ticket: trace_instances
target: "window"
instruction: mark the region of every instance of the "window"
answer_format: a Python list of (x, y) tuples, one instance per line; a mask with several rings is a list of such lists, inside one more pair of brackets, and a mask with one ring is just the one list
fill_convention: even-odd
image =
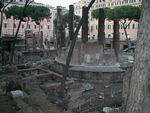
[(123, 29), (123, 25), (121, 23), (121, 29)]
[(130, 29), (130, 25), (128, 25), (128, 29)]
[(16, 28), (16, 24), (14, 24), (14, 28)]
[(43, 29), (43, 25), (41, 25), (41, 29)]
[(43, 19), (39, 20), (42, 22), (43, 22)]
[(47, 22), (50, 22), (50, 18), (49, 19), (48, 17)]
[(91, 32), (93, 32), (93, 24), (91, 27)]
[(96, 24), (96, 29), (97, 31), (98, 27)]
[(127, 0), (124, 0), (124, 3), (127, 3)]
[(111, 34), (108, 34), (108, 38), (111, 38)]
[(36, 29), (36, 25), (34, 25), (34, 29)]
[(3, 16), (3, 20), (6, 20), (7, 19), (6, 16)]
[(30, 29), (30, 24), (28, 24), (28, 29)]
[(24, 29), (24, 24), (22, 24), (22, 29)]
[(50, 29), (50, 26), (48, 24), (47, 29)]
[(108, 29), (111, 29), (111, 25), (108, 25)]
[(132, 24), (132, 29), (135, 29), (135, 24)]
[(7, 23), (4, 23), (4, 28), (7, 28)]

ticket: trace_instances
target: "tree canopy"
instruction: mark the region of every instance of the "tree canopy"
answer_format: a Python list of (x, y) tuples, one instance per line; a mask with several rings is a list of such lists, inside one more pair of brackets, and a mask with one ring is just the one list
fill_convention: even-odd
[(23, 8), (15, 5), (14, 6), (8, 7), (8, 9), (4, 11), (5, 14), (7, 18), (10, 18), (12, 16), (16, 19), (20, 19), (22, 14), (23, 9), (22, 11), (22, 9)]
[[(112, 9), (108, 8), (104, 8), (105, 13), (105, 17), (109, 20), (119, 20), (123, 19), (123, 20), (125, 19), (138, 21), (140, 17), (141, 12), (141, 8), (139, 7), (133, 6), (127, 5), (129, 6), (122, 6), (116, 7)], [(92, 12), (92, 17), (97, 19), (99, 15), (98, 10), (98, 9), (94, 10)]]
[[(29, 5), (31, 6), (28, 6), (24, 15), (24, 17), (31, 17), (33, 21), (37, 22), (38, 21), (44, 18), (50, 18), (50, 9), (46, 7), (42, 6), (35, 6)], [(6, 10), (4, 12), (7, 18), (11, 18), (9, 17), (14, 16), (15, 19), (20, 19), (22, 17), (23, 7), (16, 6), (12, 6), (10, 7)]]
[(42, 6), (28, 6), (27, 12), (27, 16), (28, 14), (30, 18), (31, 17), (34, 21), (42, 20), (40, 19), (46, 18), (50, 18), (50, 9), (46, 7)]
[[(67, 13), (63, 15), (62, 18), (63, 22), (66, 24), (70, 23), (69, 22), (69, 13)], [(75, 26), (76, 28), (76, 26), (79, 22), (80, 20), (80, 16), (76, 15), (74, 15), (74, 20), (75, 24), (74, 22)], [(55, 25), (57, 21), (57, 20), (55, 18), (54, 23)]]

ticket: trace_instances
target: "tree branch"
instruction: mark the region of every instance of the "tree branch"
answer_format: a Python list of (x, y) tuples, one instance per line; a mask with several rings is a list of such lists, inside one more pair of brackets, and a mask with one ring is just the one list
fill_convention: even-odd
[(132, 21), (131, 19), (127, 26), (129, 26)]
[(4, 11), (4, 10), (8, 5), (13, 2), (13, 0), (9, 2), (8, 3), (8, 4), (5, 4), (7, 5), (3, 7), (2, 11)]

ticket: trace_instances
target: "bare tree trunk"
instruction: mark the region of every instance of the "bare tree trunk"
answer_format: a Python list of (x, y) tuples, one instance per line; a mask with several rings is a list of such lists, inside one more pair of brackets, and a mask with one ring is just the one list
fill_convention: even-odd
[(113, 47), (115, 52), (116, 60), (119, 61), (119, 21), (118, 20), (114, 20), (114, 24), (113, 29), (114, 29), (113, 38)]
[(62, 92), (61, 96), (64, 97), (65, 93), (65, 84), (68, 73), (68, 71), (71, 59), (74, 48), (76, 42), (77, 36), (81, 26), (84, 22), (85, 21), (87, 16), (88, 16), (88, 12), (89, 10), (92, 6), (95, 1), (96, 0), (91, 0), (90, 4), (88, 6), (86, 11), (85, 12), (85, 16), (82, 17), (76, 30), (74, 34), (70, 48), (68, 54), (66, 61), (66, 66), (63, 73), (63, 78), (61, 82), (61, 94)]
[(29, 17), (26, 18), (28, 18), (27, 22), (26, 29), (28, 29), (29, 21)]
[(140, 25), (139, 28), (137, 40), (136, 51), (135, 56), (135, 60), (134, 64), (133, 69), (131, 80), (129, 95), (128, 101), (127, 102), (126, 113), (144, 113), (144, 109), (146, 105), (147, 104), (144, 104), (146, 98), (148, 93), (148, 80), (150, 61), (150, 34), (149, 36), (150, 30), (150, 0), (143, 0), (142, 5), (142, 13), (139, 25)]
[(128, 47), (129, 49), (129, 42), (128, 37), (127, 34), (128, 36), (126, 29), (127, 29), (127, 25), (126, 27), (124, 23), (123, 26), (123, 27), (126, 39)]
[(12, 44), (11, 48), (10, 57), (10, 62), (9, 60), (11, 66), (13, 63), (13, 58), (15, 49), (15, 45), (16, 41), (19, 31), (21, 23), (23, 20), (24, 16), (27, 6), (27, 5), (29, 1), (30, 0), (26, 0), (26, 2), (24, 6), (22, 18), (20, 19), (19, 23), (15, 36), (15, 38)]

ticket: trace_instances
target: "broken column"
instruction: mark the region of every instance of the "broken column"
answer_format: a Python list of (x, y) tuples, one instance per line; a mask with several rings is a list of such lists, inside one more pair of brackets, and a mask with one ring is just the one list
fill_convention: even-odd
[(75, 6), (71, 5), (69, 7), (69, 34), (70, 40), (72, 40), (74, 33), (74, 7)]
[(85, 18), (83, 25), (82, 23), (82, 42), (85, 43), (88, 41), (88, 14), (86, 14), (87, 7), (85, 5), (82, 9), (82, 16), (86, 16), (86, 20)]
[(65, 28), (62, 18), (62, 13), (61, 15), (62, 11), (61, 7), (57, 7), (57, 19), (56, 32), (57, 44), (57, 48), (64, 47), (65, 45)]
[(36, 38), (34, 34), (33, 36), (33, 48), (35, 51), (36, 47)]
[(104, 9), (101, 9), (100, 7), (99, 12), (98, 25), (98, 41), (100, 45), (104, 45), (105, 41), (105, 37), (104, 28), (105, 17), (104, 16)]
[(5, 54), (4, 50), (2, 48), (1, 56), (2, 54), (2, 67), (5, 63), (5, 58), (4, 54)]
[(113, 46), (116, 58), (117, 61), (119, 61), (119, 21), (118, 20), (114, 20), (114, 24), (113, 29), (114, 29), (113, 38)]
[(98, 22), (98, 42), (100, 46), (100, 51), (99, 49), (100, 53), (99, 51), (100, 54), (99, 59), (99, 63), (102, 63), (103, 61), (103, 55), (104, 49), (105, 39), (104, 26), (105, 20), (104, 13), (104, 9), (99, 9), (99, 13)]
[(44, 49), (43, 40), (43, 31), (40, 32), (39, 43), (40, 44), (39, 47), (40, 49)]

